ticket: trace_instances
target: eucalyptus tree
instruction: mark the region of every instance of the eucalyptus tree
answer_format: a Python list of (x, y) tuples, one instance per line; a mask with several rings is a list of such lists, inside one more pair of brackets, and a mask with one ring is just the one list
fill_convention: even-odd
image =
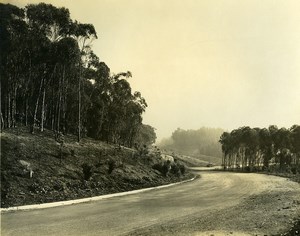
[(294, 155), (294, 163), (299, 169), (300, 165), (300, 126), (298, 125), (293, 125), (290, 129), (291, 150)]
[[(63, 78), (65, 72), (57, 67), (62, 65), (58, 60), (53, 61), (53, 58), (59, 58), (55, 55), (56, 51), (55, 48), (57, 43), (68, 36), (70, 31), (70, 24), (71, 22), (69, 10), (65, 8), (58, 8), (50, 4), (40, 3), (38, 4), (30, 4), (26, 6), (26, 20), (30, 30), (32, 38), (31, 41), (38, 41), (29, 49), (34, 50), (37, 46), (39, 47), (44, 44), (44, 48), (38, 48), (34, 51), (30, 52), (32, 56), (38, 55), (42, 55), (42, 57), (34, 63), (35, 67), (39, 69), (35, 76), (34, 80), (40, 80), (38, 94), (34, 111), (33, 120), (33, 126), (37, 125), (36, 124), (40, 98), (42, 99), (40, 111), (41, 111), (40, 126), (42, 132), (44, 128), (45, 112), (45, 103), (47, 88), (51, 80), (55, 80), (55, 78), (60, 76), (55, 74), (61, 71)], [(60, 88), (64, 86), (58, 86), (57, 92), (59, 95), (57, 106), (61, 108), (61, 100), (62, 92)], [(59, 117), (57, 117), (57, 125), (56, 129), (59, 130)], [(60, 108), (56, 113), (60, 114)], [(54, 99), (54, 94), (52, 94), (52, 99)]]
[(130, 102), (132, 98), (132, 93), (131, 88), (129, 82), (125, 78), (132, 77), (131, 72), (122, 72), (112, 76), (111, 81), (110, 100), (108, 105), (109, 109), (107, 124), (109, 132), (108, 140), (114, 143), (119, 143), (121, 140), (121, 130), (124, 129), (125, 125), (126, 110), (128, 102)]
[(0, 3), (0, 42), (1, 55), (0, 59), (1, 87), (1, 127), (11, 127), (16, 125), (17, 103), (17, 95), (18, 91), (22, 90), (24, 79), (22, 72), (26, 61), (24, 61), (23, 38), (27, 33), (27, 27), (24, 19), (25, 15), (23, 10), (13, 5)]
[(262, 128), (264, 129), (260, 129), (259, 134), (259, 149), (260, 149), (262, 154), (263, 162), (264, 167), (269, 167), (269, 163), (272, 157), (273, 153), (272, 139), (271, 138), (270, 131), (266, 128)]
[(275, 147), (277, 147), (277, 151), (276, 156), (279, 160), (280, 168), (281, 169), (285, 168), (286, 166), (291, 164), (291, 152), (290, 154), (291, 147), (290, 132), (288, 129), (284, 128), (281, 128), (277, 131), (276, 136), (276, 141), (274, 144)]
[(32, 129), (39, 124), (41, 132), (46, 127), (58, 132), (69, 132), (77, 134), (79, 142), (82, 135), (82, 131), (86, 130), (88, 135), (96, 138), (116, 143), (121, 143), (130, 146), (142, 126), (142, 114), (147, 106), (146, 102), (139, 92), (133, 93), (127, 79), (132, 76), (131, 71), (115, 74), (111, 74), (109, 67), (96, 56), (91, 47), (91, 43), (97, 36), (94, 26), (90, 24), (83, 24), (72, 20), (68, 9), (62, 7), (58, 8), (50, 4), (28, 4), (24, 9), (8, 4), (0, 4), (0, 25), (1, 55), (0, 59), (1, 91), (1, 107), (0, 115), (1, 129), (16, 126), (16, 121), (24, 117), (21, 121), (27, 126), (30, 121)]
[[(56, 98), (57, 102), (53, 104), (52, 113), (52, 119), (51, 124), (54, 124), (56, 130), (66, 132), (67, 126), (72, 125), (67, 123), (67, 113), (73, 113), (68, 116), (75, 114), (72, 111), (73, 107), (72, 103), (74, 103), (74, 91), (77, 87), (76, 79), (78, 76), (78, 63), (80, 60), (80, 50), (78, 44), (76, 40), (70, 37), (66, 37), (57, 42), (54, 43), (53, 48), (54, 48), (53, 57), (55, 60), (54, 68), (56, 72), (53, 77), (52, 82), (52, 88), (57, 93)], [(69, 103), (68, 100), (72, 100)], [(54, 91), (52, 94), (54, 95)]]
[(134, 139), (138, 132), (142, 124), (142, 114), (145, 110), (147, 106), (147, 104), (144, 98), (142, 97), (140, 92), (135, 92), (131, 98), (131, 100), (126, 104), (125, 111), (124, 123), (124, 127), (121, 131), (121, 139), (124, 145), (128, 145), (126, 146), (132, 147), (134, 143)]
[(276, 166), (278, 165), (279, 169), (283, 171), (288, 167), (299, 164), (300, 142), (299, 144), (300, 133), (300, 129), (298, 125), (294, 125), (290, 129), (282, 128), (278, 129), (276, 125), (272, 125), (267, 128), (262, 129), (258, 128), (243, 127), (233, 130), (229, 133), (225, 132), (221, 135), (220, 140), (222, 147), (224, 168), (237, 167), (241, 166), (242, 168), (251, 171), (255, 169), (260, 169), (262, 166), (268, 168), (271, 162), (274, 161)]
[(78, 86), (78, 133), (77, 138), (78, 136), (78, 142), (80, 141), (81, 137), (81, 133), (82, 129), (81, 124), (81, 114), (82, 106), (81, 102), (82, 96), (81, 98), (82, 76), (82, 69), (87, 67), (89, 55), (91, 51), (90, 43), (95, 39), (97, 39), (97, 34), (95, 29), (93, 25), (91, 24), (86, 24), (78, 23), (76, 20), (75, 22), (71, 24), (71, 28), (70, 32), (72, 32), (72, 34), (77, 41), (80, 49), (81, 59), (79, 63), (79, 67)]
[(223, 132), (223, 133), (220, 137), (219, 143), (220, 142), (222, 146), (223, 157), (222, 155), (222, 164), (225, 170), (227, 167), (227, 162), (226, 164), (227, 158), (232, 149), (231, 142), (232, 144), (231, 140), (231, 136), (230, 133), (226, 132)]
[(87, 103), (85, 108), (86, 112), (87, 134), (91, 137), (98, 139), (103, 139), (103, 125), (108, 113), (108, 105), (110, 98), (111, 81), (110, 78), (110, 70), (108, 66), (104, 62), (100, 62), (99, 58), (91, 51), (89, 54), (89, 59), (86, 67), (83, 71), (83, 76), (86, 82), (86, 87), (85, 91), (86, 95), (86, 101)]
[(138, 129), (133, 141), (135, 145), (136, 144), (140, 146), (143, 145), (144, 145), (148, 146), (154, 144), (156, 140), (156, 137), (155, 128), (149, 125), (141, 124), (137, 127)]

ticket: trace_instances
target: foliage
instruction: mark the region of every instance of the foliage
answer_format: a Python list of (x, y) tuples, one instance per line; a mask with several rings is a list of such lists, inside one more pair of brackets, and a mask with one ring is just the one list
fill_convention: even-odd
[(186, 171), (186, 169), (184, 165), (183, 164), (179, 164), (179, 168), (182, 175), (184, 175)]
[(88, 181), (92, 176), (93, 172), (92, 171), (92, 166), (86, 163), (85, 163), (80, 167), (82, 167), (82, 171), (84, 180)]
[(171, 164), (169, 160), (167, 161), (166, 161), (154, 164), (152, 167), (154, 169), (159, 171), (162, 175), (166, 177), (168, 174), (171, 168)]
[(116, 161), (113, 159), (109, 159), (108, 162), (108, 174), (111, 174), (116, 167)]
[(300, 125), (293, 125), (290, 129), (282, 128), (279, 129), (276, 125), (272, 125), (267, 128), (262, 129), (258, 128), (243, 127), (234, 130), (229, 133), (224, 131), (220, 138), (220, 142), (222, 146), (223, 156), (223, 160), (222, 160), (224, 168), (241, 168), (242, 170), (251, 171), (260, 169), (260, 168), (265, 170), (270, 168), (274, 169), (278, 166), (280, 171), (291, 171), (296, 172), (296, 167), (300, 165)]
[(135, 154), (135, 155), (137, 158), (142, 157), (146, 157), (149, 153), (148, 147), (145, 145), (140, 146), (136, 144), (135, 147), (137, 151)]
[(31, 4), (22, 9), (12, 5), (0, 3), (0, 36), (1, 58), (0, 65), (1, 87), (1, 110), (0, 115), (1, 129), (14, 127), (21, 125), (29, 126), (32, 133), (36, 129), (43, 131), (45, 127), (56, 132), (77, 134), (79, 142), (84, 135), (105, 141), (132, 147), (136, 139), (148, 143), (153, 141), (155, 135), (148, 126), (142, 125), (142, 114), (148, 105), (139, 92), (132, 92), (128, 79), (133, 76), (129, 71), (116, 74), (111, 73), (110, 68), (92, 51), (91, 42), (98, 37), (93, 24), (84, 24), (71, 19), (69, 10), (63, 7), (59, 8), (47, 3)]
[(156, 139), (156, 135), (155, 130), (152, 126), (143, 124), (140, 124), (138, 128), (138, 130), (136, 135), (134, 139), (134, 143), (138, 145), (144, 145), (148, 146), (154, 144)]
[(181, 173), (179, 165), (177, 163), (173, 163), (172, 165), (171, 163), (171, 168), (170, 172), (175, 175), (180, 176)]

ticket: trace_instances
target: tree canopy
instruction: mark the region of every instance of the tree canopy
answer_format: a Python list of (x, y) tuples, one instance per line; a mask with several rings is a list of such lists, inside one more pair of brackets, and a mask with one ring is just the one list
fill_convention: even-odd
[(225, 169), (230, 168), (239, 168), (248, 170), (252, 170), (262, 168), (267, 168), (271, 165), (276, 166), (281, 170), (295, 166), (299, 168), (300, 160), (300, 125), (293, 125), (290, 129), (280, 128), (274, 125), (272, 125), (267, 128), (259, 128), (241, 127), (230, 132), (224, 132), (221, 136), (219, 141), (222, 145), (223, 159), (223, 164)]
[(91, 42), (98, 38), (94, 25), (81, 23), (71, 19), (69, 10), (63, 7), (59, 8), (47, 3), (30, 4), (23, 8), (19, 8), (13, 5), (0, 3), (0, 38), (1, 59), (0, 63), (1, 83), (1, 129), (15, 127), (19, 125), (25, 125), (31, 127), (31, 131), (47, 128), (57, 132), (78, 134), (78, 141), (83, 136), (87, 135), (94, 138), (129, 146), (133, 145), (139, 132), (143, 126), (142, 121), (142, 115), (145, 111), (147, 104), (141, 93), (132, 91), (128, 78), (132, 76), (131, 72), (112, 73), (109, 68), (92, 50)]

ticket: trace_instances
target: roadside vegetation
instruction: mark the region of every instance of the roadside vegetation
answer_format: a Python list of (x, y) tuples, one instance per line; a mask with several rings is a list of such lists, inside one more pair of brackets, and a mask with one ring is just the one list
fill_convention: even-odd
[(109, 66), (96, 55), (92, 48), (92, 42), (97, 39), (97, 32), (92, 24), (79, 22), (71, 18), (68, 9), (43, 3), (27, 5), (24, 9), (13, 5), (0, 3), (0, 43), (1, 58), (0, 62), (1, 94), (0, 126), (1, 134), (1, 207), (5, 207), (73, 199), (160, 185), (188, 178), (192, 175), (185, 171), (185, 166), (178, 162), (167, 162), (161, 158), (159, 150), (151, 151), (151, 145), (157, 140), (154, 127), (142, 123), (142, 115), (147, 107), (146, 101), (138, 91), (132, 91), (129, 80), (132, 75), (130, 71), (115, 73), (111, 72)]
[(220, 142), (222, 145), (223, 156), (222, 163), (224, 169), (232, 169), (246, 171), (257, 171), (278, 172), (295, 174), (300, 174), (300, 125), (293, 125), (290, 129), (282, 128), (279, 129), (277, 126), (272, 125), (267, 128), (257, 128), (243, 127), (234, 130), (229, 133), (224, 131), (220, 138)]
[(38, 131), (33, 134), (30, 133), (26, 127), (19, 127), (5, 130), (1, 135), (1, 207), (5, 207), (44, 203), (82, 198), (132, 190), (166, 184), (191, 178), (193, 175), (187, 171), (185, 166), (181, 161), (177, 160), (169, 162), (162, 158), (158, 149), (146, 147), (139, 147), (133, 149), (100, 141), (90, 138), (82, 138), (79, 144), (75, 135), (64, 135), (59, 138), (64, 140), (62, 144), (56, 141), (54, 132), (46, 129), (42, 132)]

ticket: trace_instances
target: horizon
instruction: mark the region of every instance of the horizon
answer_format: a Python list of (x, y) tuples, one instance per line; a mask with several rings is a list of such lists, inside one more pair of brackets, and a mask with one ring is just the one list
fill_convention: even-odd
[[(129, 81), (134, 91), (139, 91), (149, 104), (143, 117), (143, 123), (153, 126), (156, 130), (158, 143), (162, 138), (168, 138), (178, 128), (195, 130), (205, 126), (230, 130), (244, 126), (257, 127), (267, 127), (271, 125), (288, 128), (300, 122), (300, 66), (300, 31), (298, 25), (300, 21), (300, 2), (290, 0), (282, 2), (250, 0), (241, 2), (237, 0), (228, 2), (219, 0), (209, 1), (156, 1), (117, 0), (113, 1), (70, 1), (50, 0), (45, 2), (55, 6), (68, 8), (72, 19), (84, 23), (94, 24), (99, 38), (93, 42), (92, 50), (111, 68), (111, 72), (131, 71), (133, 76)], [(23, 7), (30, 3), (40, 3), (35, 0), (10, 0), (3, 2)]]

